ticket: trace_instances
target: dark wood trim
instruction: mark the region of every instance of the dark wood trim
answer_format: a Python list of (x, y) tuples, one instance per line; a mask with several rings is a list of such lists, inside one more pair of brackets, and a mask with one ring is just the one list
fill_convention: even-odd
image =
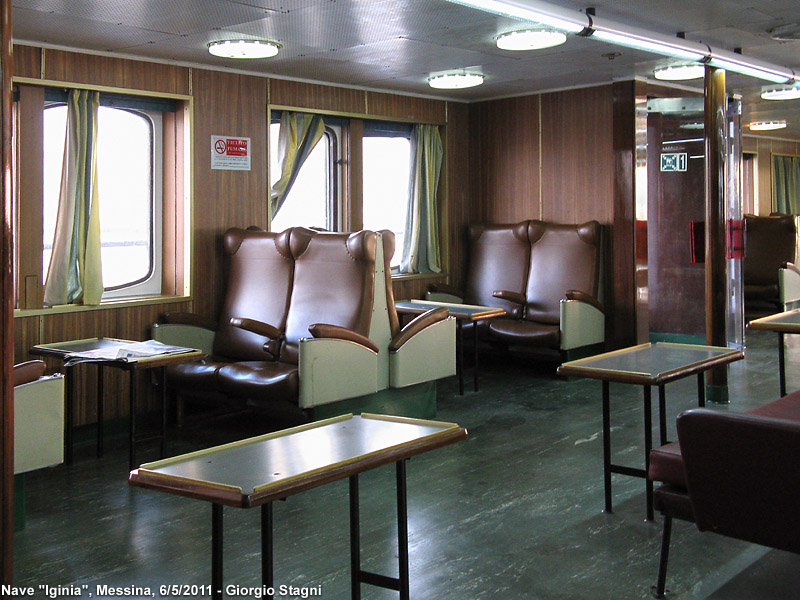
[(2, 497), (0, 523), (1, 534), (0, 580), (1, 584), (11, 585), (13, 580), (13, 463), (14, 427), (12, 369), (13, 365), (14, 331), (13, 241), (12, 224), (7, 218), (11, 213), (12, 194), (10, 176), (12, 151), (11, 118), (12, 96), (11, 76), (12, 72), (12, 53), (11, 0), (2, 0), (1, 10), (0, 39), (2, 46), (0, 50), (0, 70), (2, 74), (2, 97), (0, 101), (0, 113), (2, 117), (2, 179), (0, 183), (0, 194), (3, 218), (2, 263), (2, 313), (0, 317), (0, 335), (2, 339), (2, 376), (0, 380), (0, 409), (2, 413), (0, 424), (2, 431), (2, 480), (0, 491)]

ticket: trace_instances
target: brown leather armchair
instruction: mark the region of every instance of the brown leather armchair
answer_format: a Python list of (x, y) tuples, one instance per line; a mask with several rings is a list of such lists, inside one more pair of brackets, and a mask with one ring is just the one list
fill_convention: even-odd
[(571, 357), (602, 349), (605, 335), (604, 309), (599, 301), (601, 262), (601, 229), (597, 220), (578, 225), (560, 224), (532, 220), (510, 225), (476, 224), (469, 227), (470, 253), (464, 295), (459, 297), (453, 290), (440, 285), (430, 287), (428, 296), (430, 300), (453, 301), (504, 308), (509, 316), (486, 321), (480, 333), (482, 339), (511, 346), (533, 347), (556, 353), (560, 358)]
[(706, 409), (693, 409), (680, 414), (677, 420), (678, 441), (653, 450), (650, 457), (649, 478), (663, 483), (654, 492), (655, 507), (664, 515), (663, 537), (657, 584), (653, 590), (656, 597), (664, 597), (673, 517), (694, 522), (700, 531), (711, 531), (726, 536), (800, 554), (800, 523), (796, 503), (800, 490), (797, 474), (800, 470), (800, 391), (742, 414)]

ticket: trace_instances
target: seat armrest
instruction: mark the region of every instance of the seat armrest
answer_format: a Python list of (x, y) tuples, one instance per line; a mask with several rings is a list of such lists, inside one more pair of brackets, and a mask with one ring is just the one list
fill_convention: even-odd
[(604, 313), (604, 307), (602, 303), (593, 296), (584, 292), (577, 290), (567, 290), (565, 296), (567, 300), (575, 300), (587, 303), (593, 306)]
[(44, 375), (45, 369), (45, 362), (41, 360), (32, 360), (16, 364), (13, 367), (13, 383), (14, 387), (35, 381)]
[(353, 342), (359, 344), (376, 353), (380, 352), (377, 344), (367, 337), (344, 327), (328, 324), (316, 323), (309, 326), (309, 331), (314, 338), (321, 339), (339, 339)]
[(519, 305), (523, 305), (526, 303), (527, 299), (525, 295), (521, 293), (513, 291), (507, 290), (496, 290), (492, 292), (493, 297), (508, 301)]
[(449, 315), (449, 310), (444, 307), (439, 307), (428, 311), (419, 315), (412, 320), (395, 335), (388, 347), (390, 351), (395, 351), (401, 347), (414, 336), (422, 330), (433, 324), (446, 319)]
[(276, 340), (280, 338), (282, 334), (280, 330), (274, 326), (254, 319), (232, 317), (229, 322), (231, 326), (237, 327), (256, 334), (262, 336), (266, 337), (272, 340)]
[(215, 320), (199, 315), (193, 313), (179, 312), (173, 313), (164, 313), (159, 318), (159, 322), (165, 324), (171, 324), (190, 325), (216, 331), (218, 325)]

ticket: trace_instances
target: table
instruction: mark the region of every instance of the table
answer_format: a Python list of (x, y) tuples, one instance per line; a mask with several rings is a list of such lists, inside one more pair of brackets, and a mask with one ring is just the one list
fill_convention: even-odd
[[(222, 599), (223, 583), (223, 505), (245, 508), (261, 507), (262, 585), (268, 589), (273, 588), (273, 526), (272, 503), (299, 492), (349, 477), (351, 598), (360, 600), (362, 583), (399, 591), (401, 600), (409, 599), (408, 538), (405, 460), (411, 456), (466, 439), (467, 431), (456, 424), (369, 414), (345, 415), (144, 465), (130, 472), (129, 481), (132, 485), (212, 502), (212, 599)], [(394, 578), (361, 570), (358, 486), (358, 474), (392, 462), (396, 464), (399, 577)]]
[[(32, 355), (62, 359), (64, 363), (65, 385), (65, 462), (71, 465), (73, 452), (73, 434), (74, 377), (72, 371), (75, 365), (81, 362), (92, 362), (98, 365), (97, 379), (97, 456), (101, 457), (103, 453), (103, 409), (104, 367), (120, 369), (129, 372), (129, 409), (130, 413), (129, 434), (129, 468), (136, 466), (136, 443), (150, 438), (137, 438), (137, 429), (135, 404), (136, 394), (136, 372), (143, 369), (162, 368), (162, 382), (165, 382), (164, 372), (167, 365), (200, 360), (206, 356), (198, 350), (193, 350), (176, 354), (159, 355), (131, 360), (121, 360), (97, 359), (73, 362), (69, 358), (71, 354), (104, 348), (116, 347), (132, 343), (131, 341), (112, 338), (91, 338), (87, 339), (36, 345), (29, 350)], [(167, 403), (166, 384), (162, 386), (161, 403), (161, 430), (159, 435), (161, 442), (161, 457), (166, 454), (166, 437)]]
[(752, 320), (747, 325), (747, 329), (772, 331), (778, 333), (779, 378), (780, 396), (782, 397), (786, 395), (786, 379), (784, 338), (785, 333), (796, 334), (800, 333), (800, 308), (791, 310)]
[(418, 315), (436, 308), (445, 307), (456, 320), (458, 332), (457, 341), (458, 350), (457, 355), (457, 373), (459, 384), (459, 394), (464, 395), (464, 344), (463, 323), (469, 322), (473, 323), (473, 334), (474, 338), (473, 347), (474, 352), (473, 367), (474, 391), (479, 390), (478, 341), (478, 331), (477, 322), (506, 315), (506, 311), (502, 308), (454, 303), (417, 300), (405, 300), (394, 303), (399, 314)]
[[(744, 353), (739, 350), (721, 347), (658, 342), (643, 344), (562, 364), (556, 371), (562, 375), (602, 380), (604, 491), (606, 512), (612, 512), (611, 485), (611, 473), (622, 474), (646, 479), (646, 511), (648, 521), (653, 519), (653, 483), (647, 478), (650, 451), (652, 446), (651, 386), (658, 386), (660, 443), (667, 444), (665, 384), (695, 374), (697, 379), (698, 405), (702, 407), (705, 403), (704, 371), (744, 358)], [(644, 469), (612, 464), (611, 459), (610, 423), (609, 406), (610, 402), (609, 385), (611, 381), (643, 385), (644, 439)]]

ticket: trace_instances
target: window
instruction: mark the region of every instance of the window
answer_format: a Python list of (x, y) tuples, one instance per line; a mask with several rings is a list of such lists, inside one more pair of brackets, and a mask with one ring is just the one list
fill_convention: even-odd
[[(338, 175), (340, 126), (326, 126), (324, 135), (316, 145), (303, 164), (281, 208), (273, 218), (271, 227), (272, 231), (281, 231), (293, 226), (316, 227), (334, 231), (340, 228), (339, 176)], [(278, 160), (278, 142), (280, 123), (273, 122), (270, 126), (270, 162), (271, 185), (275, 184), (281, 176), (281, 166)]]
[[(136, 295), (154, 295), (161, 293), (161, 246), (155, 242), (161, 238), (160, 157), (160, 144), (153, 143), (161, 138), (161, 113), (100, 106), (98, 113), (98, 160), (97, 165), (102, 269), (105, 298)], [(44, 109), (43, 254), (43, 281), (46, 280), (54, 234), (58, 207), (66, 124), (67, 107), (63, 104), (51, 104)]]
[(365, 229), (377, 230), (386, 229), (395, 232), (396, 248), (391, 264), (392, 267), (399, 267), (404, 239), (409, 197), (411, 150), (410, 127), (398, 124), (377, 124), (366, 126), (363, 141), (363, 224)]
[[(102, 301), (170, 295), (187, 295), (189, 291), (191, 233), (189, 215), (190, 98), (186, 97), (162, 98), (104, 92), (100, 93), (97, 123), (97, 182), (103, 286)], [(37, 309), (44, 307), (44, 292), (57, 219), (66, 128), (68, 90), (19, 82), (15, 87), (13, 136), (15, 192), (14, 203), (16, 308)]]

